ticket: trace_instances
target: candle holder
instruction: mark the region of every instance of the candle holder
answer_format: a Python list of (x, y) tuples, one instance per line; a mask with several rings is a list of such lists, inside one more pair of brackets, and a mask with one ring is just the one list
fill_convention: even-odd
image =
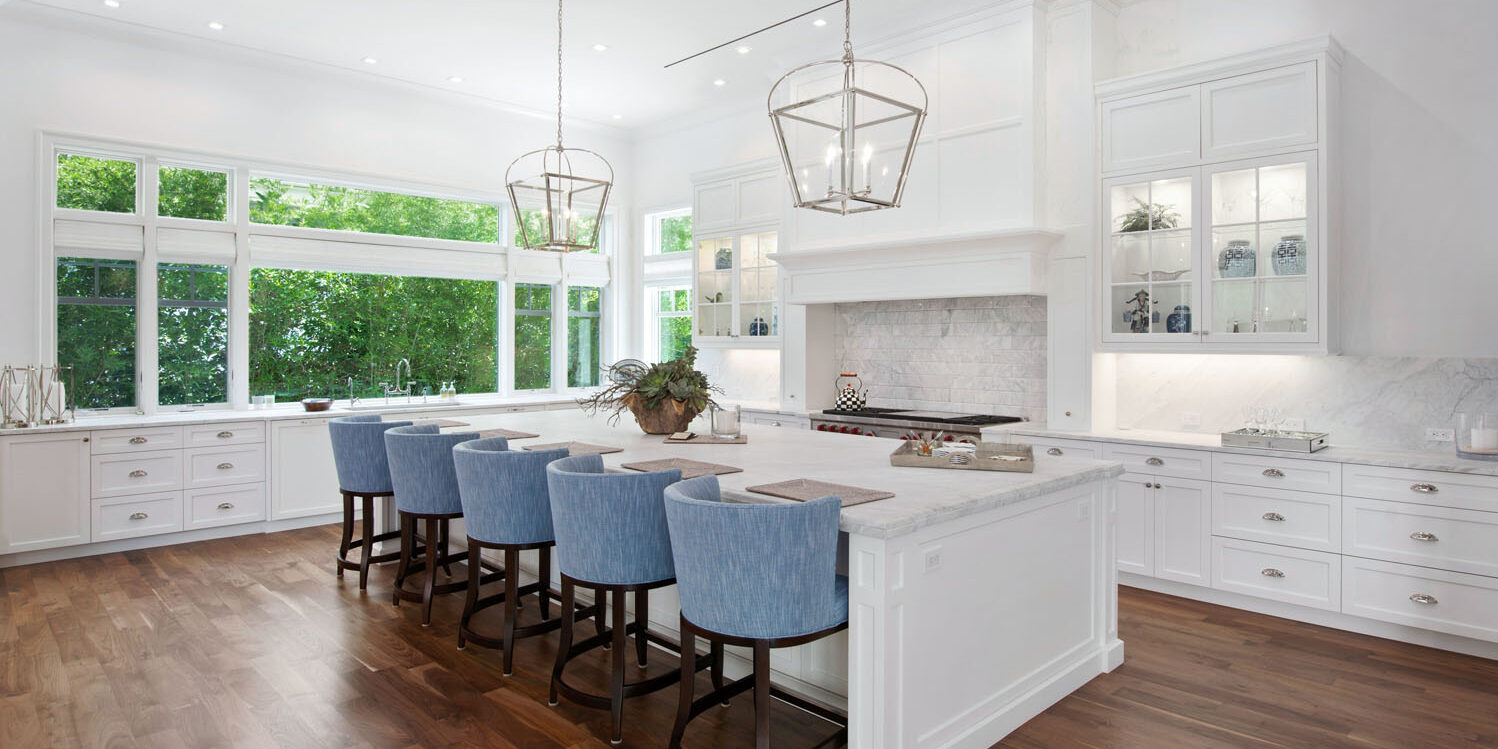
[(70, 366), (54, 365), (43, 365), (37, 369), (37, 380), (33, 391), (38, 395), (35, 399), (37, 406), (36, 423), (50, 425), (67, 423), (73, 421), (76, 415), (76, 404), (71, 401), (75, 388), (74, 368)]
[(24, 368), (7, 365), (0, 369), (0, 428), (22, 428), (31, 426), (29, 415), (29, 394), (30, 378), (28, 368)]
[(1498, 461), (1498, 413), (1468, 412), (1457, 412), (1456, 449), (1458, 457), (1466, 459)]

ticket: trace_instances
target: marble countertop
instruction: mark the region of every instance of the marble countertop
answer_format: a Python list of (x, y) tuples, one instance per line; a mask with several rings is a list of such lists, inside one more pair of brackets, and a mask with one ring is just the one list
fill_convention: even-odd
[(1037, 424), (1016, 424), (983, 429), (986, 439), (1004, 441), (1006, 434), (1063, 439), (1207, 450), (1217, 452), (1333, 462), (1351, 464), (1498, 476), (1498, 461), (1472, 460), (1457, 458), (1452, 447), (1448, 452), (1405, 451), (1333, 445), (1314, 453), (1307, 453), (1226, 446), (1221, 445), (1221, 436), (1214, 434), (1133, 430), (1104, 430), (1083, 432), (1050, 430)]
[(1001, 507), (1090, 482), (1108, 480), (1122, 473), (1120, 463), (1079, 459), (1042, 461), (1033, 474), (893, 467), (888, 456), (900, 444), (895, 440), (748, 424), (743, 427), (749, 443), (741, 445), (679, 445), (664, 443), (664, 436), (643, 434), (628, 415), (612, 427), (604, 417), (591, 417), (574, 409), (462, 417), (470, 425), (454, 431), (475, 431), (499, 427), (536, 432), (540, 437), (513, 441), (514, 447), (574, 440), (622, 448), (623, 452), (603, 455), (605, 464), (614, 469), (627, 462), (677, 457), (743, 468), (742, 472), (718, 476), (725, 495), (741, 501), (768, 502), (786, 501), (746, 491), (749, 486), (802, 478), (809, 478), (895, 493), (895, 497), (843, 509), (840, 528), (849, 533), (878, 538), (898, 537), (939, 523)]

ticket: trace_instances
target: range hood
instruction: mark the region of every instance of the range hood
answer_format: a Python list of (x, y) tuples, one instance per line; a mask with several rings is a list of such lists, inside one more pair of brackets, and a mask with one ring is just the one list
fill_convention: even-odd
[(850, 245), (813, 247), (771, 254), (786, 276), (786, 301), (792, 304), (817, 304), (910, 299), (1013, 295), (1042, 295), (1046, 293), (1046, 270), (1051, 246), (1063, 236), (1060, 232), (1032, 227), (950, 235), (934, 238), (898, 238)]

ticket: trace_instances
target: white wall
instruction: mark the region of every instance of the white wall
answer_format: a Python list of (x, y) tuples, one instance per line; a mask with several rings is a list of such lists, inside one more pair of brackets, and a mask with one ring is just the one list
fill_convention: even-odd
[[(36, 361), (38, 314), (37, 300), (38, 132), (45, 130), (188, 149), (432, 185), (477, 195), (502, 196), (504, 170), (516, 155), (551, 142), (555, 124), (546, 117), (507, 111), (476, 99), (387, 81), (370, 76), (153, 32), (137, 31), (23, 4), (0, 8), (0, 117), (0, 293), (0, 363)], [(569, 124), (569, 143), (594, 148), (608, 157), (619, 174), (631, 174), (628, 138), (620, 131)], [(610, 201), (628, 217), (628, 185), (616, 191)], [(630, 253), (638, 251), (631, 231), (621, 232), (626, 268)]]

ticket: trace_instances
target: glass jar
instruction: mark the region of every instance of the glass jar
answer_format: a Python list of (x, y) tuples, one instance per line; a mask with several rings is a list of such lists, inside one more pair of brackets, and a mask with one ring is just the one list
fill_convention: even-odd
[(736, 404), (727, 406), (719, 405), (712, 406), (710, 414), (713, 438), (728, 440), (737, 439), (741, 433), (741, 407)]
[(1498, 413), (1466, 412), (1458, 412), (1457, 417), (1456, 442), (1457, 455), (1461, 458), (1498, 461)]

